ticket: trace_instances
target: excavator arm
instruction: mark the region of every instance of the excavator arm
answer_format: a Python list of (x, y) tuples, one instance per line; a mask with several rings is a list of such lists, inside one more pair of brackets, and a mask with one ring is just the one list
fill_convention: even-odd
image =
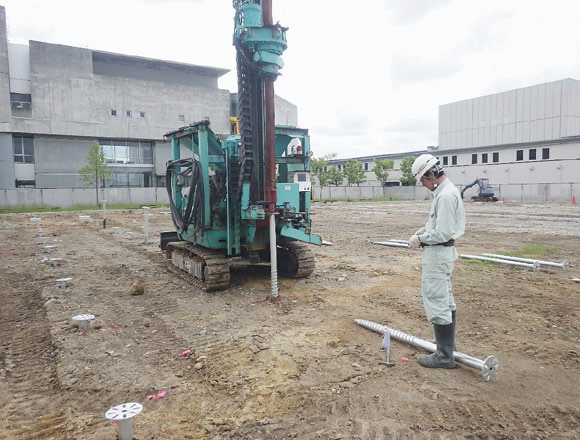
[(477, 178), (475, 180), (468, 184), (462, 189), (461, 194), (462, 199), (463, 199), (464, 193), (467, 190), (477, 184), (479, 185), (480, 189), (483, 189), (483, 185), (481, 179)]

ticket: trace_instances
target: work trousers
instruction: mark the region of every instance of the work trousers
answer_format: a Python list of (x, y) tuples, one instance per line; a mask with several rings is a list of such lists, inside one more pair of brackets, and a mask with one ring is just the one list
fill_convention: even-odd
[(427, 318), (429, 323), (437, 325), (446, 325), (452, 322), (451, 312), (455, 310), (456, 306), (452, 292), (452, 284), (451, 277), (457, 255), (454, 247), (434, 246), (429, 246), (422, 249), (422, 294), (423, 302)]

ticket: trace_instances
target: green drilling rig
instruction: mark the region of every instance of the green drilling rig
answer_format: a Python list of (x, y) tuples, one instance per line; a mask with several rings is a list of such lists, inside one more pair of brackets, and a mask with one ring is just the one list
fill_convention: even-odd
[[(283, 65), (282, 54), (287, 47), (286, 28), (272, 22), (272, 0), (233, 0), (235, 13), (233, 41), (236, 51), (238, 90), (237, 117), (239, 133), (224, 138), (211, 130), (209, 121), (205, 120), (166, 134), (165, 139), (171, 142), (172, 158), (167, 167), (166, 181), (175, 232), (162, 233), (161, 246), (170, 261), (195, 284), (207, 291), (226, 289), (229, 284), (231, 261), (242, 260), (249, 264), (270, 263), (272, 296), (278, 296), (277, 274), (298, 278), (308, 277), (315, 269), (314, 257), (306, 243), (320, 245), (322, 239), (311, 231), (310, 197), (311, 193), (310, 166), (311, 151), (308, 130), (289, 126), (275, 126), (274, 83)], [(187, 157), (181, 157), (180, 151), (187, 151)]]

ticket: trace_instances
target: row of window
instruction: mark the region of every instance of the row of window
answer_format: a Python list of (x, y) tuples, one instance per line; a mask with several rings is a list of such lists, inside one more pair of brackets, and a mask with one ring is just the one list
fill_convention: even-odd
[[(125, 113), (124, 111), (125, 116), (130, 118), (133, 116), (133, 112), (130, 110), (125, 110)], [(144, 111), (140, 111), (138, 112), (139, 118), (145, 118), (146, 115)], [(118, 114), (117, 110), (115, 109), (111, 109), (111, 116), (117, 116)], [(183, 115), (178, 115), (178, 120), (182, 122), (186, 121), (185, 120), (185, 116)]]
[(103, 183), (105, 187), (153, 187), (153, 177), (152, 172), (133, 172), (113, 171), (110, 179)]
[[(489, 153), (482, 153), (481, 156), (481, 163), (489, 163)], [(493, 152), (492, 155), (492, 162), (494, 163), (498, 163), (499, 161), (499, 152)], [(478, 154), (472, 154), (472, 164), (477, 164), (478, 162)]]
[[(528, 160), (537, 160), (537, 152), (535, 148), (528, 150)], [(550, 148), (542, 148), (542, 159), (546, 160), (550, 158)], [(524, 161), (524, 150), (516, 150), (516, 161)], [(481, 164), (489, 163), (489, 153), (481, 153)], [(493, 163), (499, 163), (499, 152), (493, 152), (491, 158)], [(474, 164), (478, 164), (479, 155), (477, 153), (473, 153), (471, 163)], [(442, 160), (442, 165), (448, 165), (448, 157), (443, 155)], [(451, 156), (452, 161), (452, 165), (457, 165), (457, 156)]]
[[(125, 110), (125, 112), (124, 112), (126, 117), (132, 117), (133, 112), (130, 110)], [(117, 116), (118, 114), (116, 109), (111, 109), (111, 116)], [(138, 113), (140, 118), (145, 118), (145, 112), (143, 111), (139, 111)]]
[[(457, 155), (453, 155), (451, 156), (442, 156), (441, 158), (443, 167), (449, 165), (449, 158), (451, 158), (451, 165), (457, 165), (458, 163)], [(537, 160), (537, 153), (536, 149), (528, 149), (528, 160)], [(481, 163), (485, 164), (490, 162), (490, 153), (481, 153)], [(546, 160), (550, 158), (550, 148), (542, 148), (542, 159)], [(492, 152), (491, 157), (492, 163), (499, 163), (500, 159), (499, 152)], [(516, 150), (516, 161), (520, 161), (524, 160), (524, 150)], [(471, 163), (473, 164), (478, 164), (479, 154), (473, 153)], [(368, 163), (364, 163), (364, 170), (369, 171)], [(341, 170), (343, 165), (338, 164), (336, 169)]]
[(114, 164), (153, 164), (153, 147), (151, 142), (141, 141), (131, 141), (115, 139), (103, 139), (99, 141), (100, 144), (107, 163)]
[[(536, 149), (529, 149), (528, 152), (528, 160), (536, 160), (537, 156)], [(520, 161), (524, 160), (524, 150), (516, 150), (516, 161)], [(542, 148), (542, 159), (549, 159), (550, 157), (550, 153), (549, 148)]]
[[(151, 142), (139, 141), (133, 141), (109, 139), (99, 141), (107, 163), (114, 164), (153, 164), (153, 147)], [(13, 135), (14, 163), (34, 163), (34, 139), (30, 136), (23, 136)]]

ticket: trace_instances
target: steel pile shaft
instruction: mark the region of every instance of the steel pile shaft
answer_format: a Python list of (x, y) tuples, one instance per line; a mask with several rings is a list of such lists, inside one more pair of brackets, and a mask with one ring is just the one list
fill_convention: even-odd
[[(397, 340), (413, 346), (421, 348), (430, 352), (435, 352), (437, 348), (436, 344), (416, 337), (384, 325), (361, 319), (355, 319), (355, 323), (363, 327), (380, 334), (387, 331), (389, 332), (391, 337)], [(456, 361), (481, 371), (483, 380), (488, 382), (496, 379), (499, 369), (499, 364), (497, 360), (494, 356), (488, 356), (484, 361), (460, 352), (454, 351), (453, 355)]]
[(482, 255), (487, 257), (498, 258), (506, 260), (513, 261), (528, 263), (532, 263), (532, 264), (536, 262), (543, 266), (547, 266), (558, 267), (563, 269), (567, 269), (569, 267), (569, 263), (565, 260), (561, 263), (532, 259), (515, 257), (488, 253), (483, 253)]
[(389, 241), (385, 242), (373, 242), (373, 244), (381, 245), (384, 246), (399, 247), (403, 247), (407, 248), (409, 247), (407, 243), (404, 243), (392, 241)]
[(475, 259), (479, 260), (492, 262), (496, 263), (512, 265), (513, 266), (524, 267), (530, 269), (534, 271), (538, 271), (541, 265), (536, 261), (533, 263), (527, 263), (496, 258), (484, 257), (485, 256), (474, 255), (460, 254), (459, 257), (466, 259)]

